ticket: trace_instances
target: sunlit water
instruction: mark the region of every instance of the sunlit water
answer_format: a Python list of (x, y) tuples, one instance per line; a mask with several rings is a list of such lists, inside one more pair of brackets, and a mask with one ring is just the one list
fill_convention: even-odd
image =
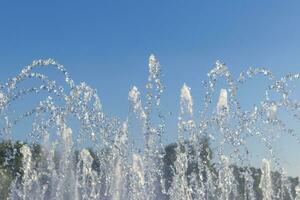
[[(299, 134), (282, 121), (277, 113), (281, 109), (290, 110), (291, 115), (298, 120), (300, 101), (290, 98), (293, 89), (288, 83), (300, 79), (300, 74), (288, 74), (277, 81), (269, 70), (261, 68), (251, 68), (241, 74), (236, 80), (224, 64), (218, 61), (208, 74), (208, 79), (202, 82), (205, 92), (199, 117), (195, 117), (194, 104), (190, 87), (184, 83), (181, 90), (178, 123), (178, 138), (174, 148), (176, 157), (171, 166), (166, 166), (166, 154), (164, 140), (166, 132), (166, 119), (168, 115), (161, 108), (161, 98), (165, 89), (161, 79), (162, 71), (157, 60), (152, 54), (149, 59), (149, 72), (145, 95), (140, 92), (137, 86), (131, 87), (128, 97), (132, 114), (125, 121), (109, 116), (103, 112), (102, 105), (96, 91), (85, 83), (76, 84), (62, 65), (51, 59), (34, 61), (31, 65), (25, 67), (16, 77), (12, 78), (0, 87), (0, 104), (2, 125), (0, 135), (3, 139), (14, 138), (11, 130), (19, 123), (27, 118), (33, 117), (31, 136), (33, 142), (42, 144), (41, 158), (37, 161), (28, 145), (23, 145), (20, 151), (22, 155), (22, 175), (16, 176), (11, 187), (10, 198), (28, 200), (42, 199), (103, 200), (150, 200), (159, 199), (185, 200), (220, 199), (224, 200), (241, 199), (262, 199), (266, 200), (281, 199), (300, 199), (300, 185), (296, 190), (292, 187), (280, 162), (279, 156), (273, 148), (273, 141), (265, 130), (270, 126), (280, 132), (279, 138), (290, 134), (299, 145)], [(242, 109), (237, 98), (239, 87), (258, 74), (269, 80), (272, 84), (266, 88), (265, 94), (260, 103), (247, 110)], [(258, 139), (268, 152), (261, 162), (259, 183), (255, 183), (250, 156), (249, 143), (250, 138)], [(35, 96), (46, 92), (48, 97), (30, 110), (13, 117), (9, 114), (11, 104), (21, 104), (25, 95)], [(64, 88), (37, 70), (41, 67), (52, 67), (61, 72), (66, 83)], [(130, 128), (133, 122), (137, 123), (144, 142), (137, 145), (132, 138)], [(272, 177), (272, 170), (281, 173), (279, 190), (274, 188)], [(21, 85), (27, 80), (38, 80), (40, 84), (27, 88)], [(225, 80), (227, 84), (220, 90), (216, 89), (220, 79)], [(204, 137), (211, 142), (211, 150), (203, 144)], [(74, 120), (79, 123), (79, 128), (71, 128)], [(166, 167), (170, 167), (171, 176), (166, 174)], [(234, 174), (237, 168), (241, 169), (238, 177)], [(243, 186), (239, 185), (238, 178), (242, 180)], [(273, 99), (271, 94), (277, 94), (277, 98)], [(214, 96), (219, 96), (218, 100), (214, 101)], [(92, 147), (92, 151), (82, 147)], [(75, 138), (73, 132), (79, 133)]]

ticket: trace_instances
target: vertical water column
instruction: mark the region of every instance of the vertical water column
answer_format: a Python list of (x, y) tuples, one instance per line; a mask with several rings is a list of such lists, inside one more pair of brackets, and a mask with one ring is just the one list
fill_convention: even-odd
[[(190, 92), (190, 88), (185, 84), (184, 84), (181, 90), (180, 101), (180, 114), (178, 120), (178, 141), (176, 149), (176, 160), (174, 163), (174, 175), (171, 187), (169, 190), (170, 198), (175, 200), (179, 200), (183, 197), (188, 200), (192, 200), (192, 189), (189, 184), (187, 173), (189, 161), (188, 154), (188, 147), (191, 137), (194, 125), (192, 120), (193, 110), (193, 100)], [(188, 144), (184, 143), (188, 142)]]
[(132, 157), (132, 176), (130, 180), (131, 190), (130, 199), (134, 200), (147, 199), (147, 195), (145, 192), (145, 171), (144, 167), (143, 160), (140, 154), (134, 153)]
[(296, 196), (295, 200), (300, 200), (300, 182), (296, 188), (295, 187), (296, 192)]
[(228, 99), (227, 91), (226, 89), (222, 89), (221, 88), (220, 93), (217, 105), (217, 113), (218, 115), (223, 117), (229, 112)]
[(267, 159), (263, 159), (262, 162), (261, 173), (261, 178), (259, 186), (262, 191), (263, 199), (264, 200), (272, 200), (273, 192), (272, 186), (271, 169), (270, 163)]
[(132, 89), (129, 94), (129, 99), (133, 105), (133, 110), (138, 116), (141, 120), (143, 124), (143, 129), (145, 144), (143, 159), (144, 172), (145, 180), (145, 189), (147, 194), (146, 198), (150, 200), (157, 199), (160, 194), (163, 189), (164, 185), (163, 176), (163, 163), (161, 154), (163, 150), (162, 137), (164, 133), (165, 124), (163, 115), (160, 109), (160, 104), (161, 96), (164, 90), (164, 87), (160, 79), (161, 75), (161, 70), (160, 65), (158, 61), (154, 55), (150, 55), (149, 60), (149, 71), (148, 82), (146, 86), (147, 90), (147, 98), (146, 105), (143, 107), (139, 96), (140, 94), (135, 85)]
[(20, 150), (21, 153), (23, 157), (22, 160), (22, 166), (23, 172), (22, 181), (21, 185), (22, 185), (21, 191), (21, 195), (17, 195), (19, 196), (24, 200), (28, 200), (33, 197), (31, 195), (32, 188), (32, 184), (34, 180), (33, 170), (32, 167), (32, 154), (30, 149), (27, 145), (23, 145)]
[(43, 199), (43, 192), (41, 189), (42, 186), (38, 183), (39, 178), (37, 170), (36, 172), (35, 164), (30, 147), (25, 144), (20, 148), (20, 152), (22, 156), (22, 166), (21, 171), (22, 169), (23, 174), (18, 176), (11, 188), (12, 192), (11, 193), (10, 199), (15, 200), (13, 199), (20, 200), (42, 199)]
[(56, 196), (57, 199), (68, 199), (70, 198), (75, 199), (76, 193), (77, 193), (77, 189), (75, 185), (73, 184), (76, 182), (74, 168), (74, 161), (72, 136), (72, 129), (67, 126), (64, 121), (62, 117), (63, 116), (58, 116), (57, 120), (57, 124), (59, 128), (59, 134), (61, 138), (61, 144), (60, 144), (62, 149), (60, 158), (59, 162), (58, 177)]
[[(134, 200), (145, 199), (146, 199), (145, 179), (145, 171), (143, 158), (141, 154), (137, 152), (133, 152), (132, 159), (131, 175), (130, 180), (130, 199)], [(130, 91), (128, 95), (128, 98), (132, 105), (133, 112), (137, 115), (138, 119), (142, 121), (143, 127), (143, 133), (144, 131), (145, 133), (147, 116), (143, 107), (140, 96), (140, 92), (136, 86), (133, 86)]]
[(256, 197), (254, 189), (254, 184), (253, 173), (252, 175), (250, 168), (249, 170), (248, 166), (243, 174), (245, 180), (244, 193), (244, 199), (256, 200)]
[(147, 99), (145, 108), (145, 112), (147, 117), (145, 122), (145, 135), (146, 141), (144, 161), (145, 173), (145, 180), (146, 190), (148, 190), (148, 199), (151, 200), (159, 198), (163, 198), (162, 192), (164, 187), (163, 164), (162, 156), (163, 148), (162, 138), (164, 134), (165, 124), (164, 120), (164, 116), (162, 112), (160, 107), (161, 103), (161, 97), (164, 91), (164, 87), (161, 79), (162, 73), (161, 66), (159, 62), (153, 54), (149, 56), (149, 60), (148, 69), (149, 69), (148, 82), (146, 86), (147, 92)]
[(117, 200), (128, 199), (127, 189), (128, 191), (130, 187), (127, 187), (128, 174), (129, 170), (127, 161), (128, 145), (127, 147), (128, 139), (128, 125), (127, 121), (125, 121), (122, 126), (121, 130), (119, 132), (116, 136), (114, 143), (114, 146), (112, 150), (112, 156), (113, 154), (112, 160), (114, 167), (113, 173), (111, 178), (112, 180), (111, 191), (112, 189), (112, 200)]
[(180, 114), (178, 118), (178, 136), (179, 142), (183, 143), (185, 139), (191, 139), (192, 141), (194, 134), (194, 121), (192, 120), (193, 114), (193, 99), (190, 92), (191, 88), (189, 87), (184, 83), (184, 84), (181, 89), (180, 102)]
[(187, 154), (183, 148), (182, 150), (182, 146), (178, 146), (177, 148), (178, 148), (176, 155), (176, 160), (174, 163), (174, 176), (172, 182), (171, 188), (169, 190), (170, 199), (175, 200), (180, 200), (184, 197), (185, 200), (192, 200), (192, 190), (189, 186), (187, 174), (188, 163), (188, 159)]
[(229, 158), (223, 155), (221, 157), (221, 167), (219, 171), (218, 180), (218, 187), (220, 191), (220, 199), (225, 200), (230, 200), (235, 199), (237, 195), (236, 192), (237, 192), (236, 181), (234, 177), (232, 169), (230, 167), (230, 163)]
[(83, 149), (79, 154), (79, 160), (77, 164), (76, 175), (76, 181), (75, 185), (76, 189), (75, 199), (86, 200), (94, 200), (98, 199), (99, 195), (99, 191), (97, 191), (97, 187), (99, 187), (99, 185), (97, 185), (97, 172), (96, 172), (92, 169), (92, 165), (94, 160), (90, 153), (87, 149)]

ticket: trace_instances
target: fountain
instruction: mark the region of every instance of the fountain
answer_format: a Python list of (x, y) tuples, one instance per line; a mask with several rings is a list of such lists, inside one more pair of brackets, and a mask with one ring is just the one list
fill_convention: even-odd
[[(5, 142), (14, 139), (13, 129), (27, 119), (33, 124), (26, 143), (8, 144), (1, 152), (6, 154), (3, 162), (0, 158), (0, 184), (1, 198), (15, 200), (55, 200), (59, 199), (92, 200), (169, 200), (232, 200), (261, 200), (285, 199), (298, 200), (300, 196), (299, 181), (287, 177), (277, 153), (273, 147), (273, 140), (266, 129), (272, 127), (279, 131), (279, 136), (290, 135), (299, 145), (300, 141), (299, 135), (280, 118), (279, 110), (285, 109), (290, 110), (294, 118), (299, 120), (297, 112), (300, 108), (300, 102), (291, 98), (292, 89), (288, 83), (300, 79), (300, 74), (289, 74), (278, 80), (265, 68), (250, 68), (244, 72), (235, 80), (225, 64), (218, 61), (208, 74), (208, 80), (202, 82), (205, 89), (203, 107), (200, 112), (200, 118), (195, 117), (194, 104), (190, 87), (184, 83), (179, 100), (178, 137), (174, 144), (166, 146), (164, 139), (166, 132), (166, 119), (169, 115), (162, 108), (161, 97), (166, 89), (161, 79), (162, 69), (155, 56), (151, 55), (149, 59), (149, 74), (146, 86), (147, 93), (144, 97), (136, 85), (131, 88), (128, 95), (131, 113), (125, 121), (104, 113), (97, 91), (84, 83), (76, 84), (62, 65), (52, 59), (38, 60), (27, 66), (19, 74), (0, 86), (0, 116), (1, 120), (0, 137)], [(243, 110), (237, 97), (239, 87), (252, 78), (260, 74), (272, 83), (267, 87), (259, 105), (254, 105), (250, 110)], [(254, 138), (259, 141), (268, 152), (262, 160), (262, 166), (255, 168), (251, 160), (250, 141)], [(20, 103), (26, 95), (43, 96), (38, 105), (25, 112), (14, 110), (14, 105)], [(60, 85), (37, 70), (41, 67), (52, 67), (60, 72), (64, 78), (65, 86)], [(139, 122), (141, 126), (139, 132), (143, 139), (143, 144), (135, 144), (131, 128), (133, 122)], [(216, 89), (220, 79), (224, 79), (227, 85), (222, 85), (223, 89)], [(30, 80), (38, 85), (28, 86), (24, 83)], [(274, 92), (279, 98), (273, 99)], [(78, 125), (74, 129), (74, 121)], [(13, 167), (19, 163), (19, 168)], [(215, 97), (219, 97), (216, 102)]]

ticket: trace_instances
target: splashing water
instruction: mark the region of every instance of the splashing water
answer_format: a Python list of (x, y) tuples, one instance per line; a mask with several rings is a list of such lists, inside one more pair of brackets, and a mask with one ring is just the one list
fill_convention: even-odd
[[(143, 135), (144, 145), (141, 149), (137, 148), (130, 128), (134, 120), (129, 117), (124, 121), (116, 117), (111, 117), (103, 112), (101, 102), (96, 91), (85, 83), (76, 84), (62, 65), (52, 59), (38, 60), (27, 66), (17, 76), (0, 86), (0, 116), (1, 120), (0, 135), (2, 139), (14, 139), (13, 129), (26, 120), (32, 121), (32, 129), (28, 135), (29, 140), (27, 144), (23, 144), (8, 155), (5, 166), (15, 159), (19, 152), (21, 156), (21, 170), (13, 177), (7, 198), (14, 200), (55, 200), (59, 199), (92, 200), (165, 200), (169, 199), (176, 200), (218, 200), (247, 200), (300, 199), (300, 188), (293, 186), (286, 176), (273, 144), (275, 139), (271, 138), (267, 130), (271, 127), (279, 132), (279, 136), (291, 135), (299, 146), (300, 140), (299, 135), (281, 119), (278, 110), (287, 109), (295, 119), (299, 120), (300, 102), (291, 98), (293, 90), (288, 83), (300, 79), (300, 74), (289, 74), (277, 81), (269, 70), (262, 68), (251, 68), (241, 73), (237, 80), (233, 78), (227, 66), (219, 61), (208, 74), (208, 80), (203, 82), (205, 90), (203, 103), (204, 107), (200, 112), (200, 118), (196, 120), (191, 88), (184, 84), (179, 98), (178, 139), (174, 144), (165, 147), (164, 141), (166, 130), (166, 115), (161, 105), (161, 98), (165, 89), (162, 80), (162, 69), (155, 55), (150, 55), (149, 60), (149, 74), (146, 89), (147, 93), (143, 96), (136, 86), (132, 87), (128, 95), (132, 113), (143, 124), (139, 132)], [(260, 103), (249, 110), (243, 110), (237, 97), (239, 86), (260, 74), (272, 83), (266, 89), (265, 94)], [(254, 168), (251, 163), (250, 140), (254, 138), (262, 143), (267, 151), (267, 159), (263, 159), (261, 169)], [(46, 98), (41, 100), (33, 109), (23, 112), (14, 109), (14, 105), (19, 105), (27, 95), (42, 96), (46, 92)], [(65, 87), (50, 79), (44, 74), (37, 72), (40, 67), (53, 67), (63, 74)], [(224, 78), (228, 86), (218, 92), (217, 87), (220, 78)], [(0, 189), (2, 190), (1, 180), (6, 180), (5, 173), (0, 167)], [(24, 82), (28, 80), (39, 84), (28, 87)], [(37, 153), (33, 145), (39, 145), (40, 149)], [(214, 97), (219, 95), (218, 101), (213, 101)], [(279, 98), (273, 99), (274, 92)], [(280, 179), (274, 177), (278, 172)], [(75, 121), (79, 126), (73, 126)]]

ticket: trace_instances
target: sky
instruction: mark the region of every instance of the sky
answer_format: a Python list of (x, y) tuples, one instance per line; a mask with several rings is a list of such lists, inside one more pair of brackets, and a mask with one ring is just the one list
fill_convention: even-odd
[[(180, 89), (184, 83), (191, 87), (196, 111), (201, 109), (203, 93), (201, 81), (207, 79), (207, 73), (218, 59), (227, 64), (233, 76), (237, 77), (239, 73), (251, 66), (270, 68), (278, 78), (289, 72), (300, 72), (300, 59), (298, 59), (300, 50), (300, 28), (299, 24), (300, 16), (300, 1), (294, 1), (284, 2), (277, 0), (214, 1), (194, 0), (186, 1), (182, 0), (162, 1), (129, 0), (125, 1), (106, 0), (96, 1), (55, 1), (0, 1), (0, 82), (3, 83), (15, 75), (26, 65), (39, 58), (53, 58), (65, 66), (76, 83), (84, 81), (97, 90), (101, 99), (105, 112), (125, 118), (129, 113), (128, 91), (135, 84), (144, 93), (143, 88), (147, 80), (147, 64), (149, 55), (154, 53), (160, 61), (164, 75), (163, 79), (166, 89), (164, 100), (164, 109), (175, 113), (173, 117), (174, 122), (179, 109), (179, 101)], [(265, 82), (259, 79), (249, 83), (239, 94), (245, 107), (258, 103), (262, 95)], [(280, 146), (289, 161), (285, 161), (292, 175), (300, 175), (300, 156), (295, 154), (295, 150), (299, 151), (299, 144), (289, 140)], [(176, 126), (168, 130), (167, 138), (171, 141), (176, 137)], [(50, 72), (54, 79), (60, 78), (58, 74)]]

